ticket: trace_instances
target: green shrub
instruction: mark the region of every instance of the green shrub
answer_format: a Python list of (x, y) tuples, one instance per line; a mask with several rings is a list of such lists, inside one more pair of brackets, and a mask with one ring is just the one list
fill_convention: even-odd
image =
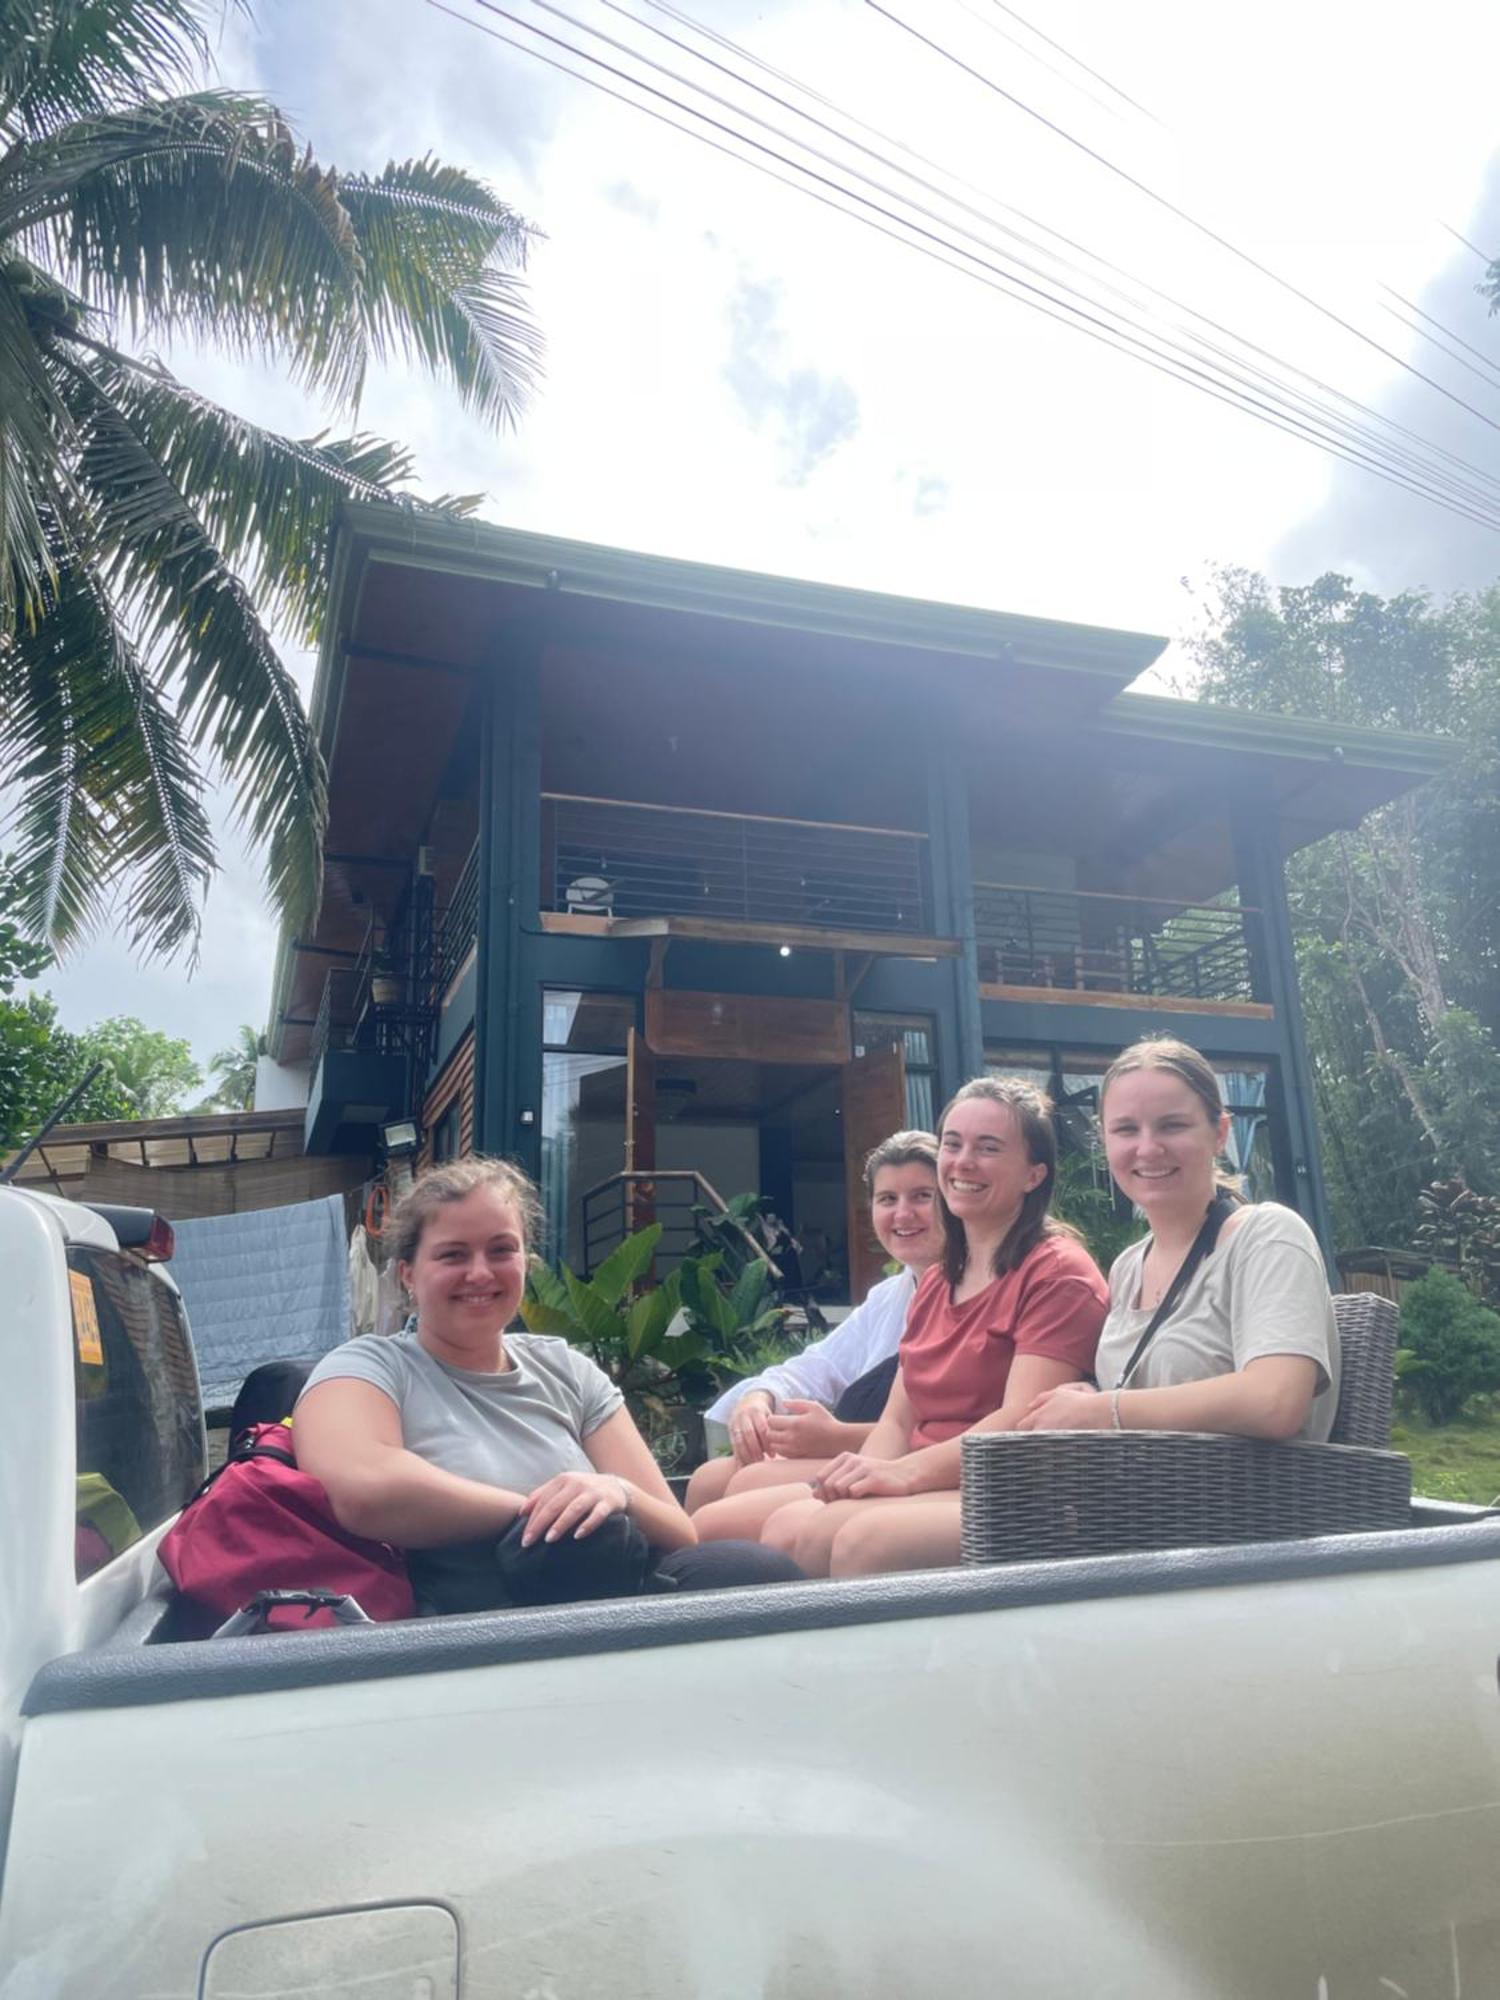
[(1435, 1268), (1407, 1289), (1401, 1303), (1402, 1349), (1397, 1358), (1397, 1374), (1431, 1422), (1441, 1425), (1453, 1422), (1476, 1395), (1500, 1389), (1500, 1317), (1483, 1306), (1457, 1277)]

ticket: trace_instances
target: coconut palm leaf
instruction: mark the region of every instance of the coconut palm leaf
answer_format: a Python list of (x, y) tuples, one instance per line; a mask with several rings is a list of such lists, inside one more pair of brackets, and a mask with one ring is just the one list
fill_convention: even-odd
[[(333, 534), (339, 508), (347, 500), (406, 502), (413, 461), (405, 448), (368, 435), (294, 440), (246, 422), (178, 382), (163, 369), (96, 348), (89, 358), (88, 373), (128, 421), (135, 436), (180, 493), (188, 497), (205, 529), (245, 579), (269, 618), (314, 646), (319, 636)], [(433, 510), (461, 516), (472, 511), (480, 496), (461, 496), (428, 504)]]
[(53, 552), (49, 529), (65, 517), (76, 494), (67, 461), (67, 449), (75, 440), (68, 412), (43, 363), (29, 293), (14, 275), (0, 283), (0, 632), (37, 617), (52, 575)]
[(340, 200), (338, 177), (299, 151), (279, 113), (257, 98), (210, 91), (82, 121), (23, 148), (0, 185), (0, 230), (18, 236), (92, 304), (124, 320), (138, 337), (186, 332), (241, 354), (283, 353), (296, 379), (345, 400), (355, 395), (362, 379), (366, 350), (360, 312), (361, 258), (352, 223)]
[[(132, 618), (137, 637), (165, 682), (179, 688), (183, 716), (193, 742), (207, 745), (235, 783), (235, 811), (267, 854), (267, 882), (274, 899), (294, 919), (315, 909), (321, 878), (320, 840), (326, 806), (322, 761), (296, 690), (248, 593), (183, 495), (96, 378), (71, 360), (61, 362), (74, 422), (83, 440), (77, 476), (95, 502), (99, 567), (108, 587)], [(163, 919), (161, 949), (173, 924)]]
[(93, 116), (122, 102), (175, 91), (189, 74), (206, 62), (210, 51), (198, 5), (189, 0), (0, 0), (0, 135), (15, 131), (45, 133), (68, 121)]
[(101, 918), (115, 882), (131, 882), (124, 918), (133, 940), (169, 952), (196, 938), (197, 910), (214, 865), (213, 842), (201, 799), (202, 785), (177, 721), (117, 620), (101, 578), (86, 566), (66, 556), (56, 564), (46, 614), (33, 629), (0, 646), (0, 680), (18, 764), (11, 775), (21, 803), (15, 818), (23, 919), (40, 934), (68, 942)]
[(389, 164), (379, 177), (345, 176), (339, 196), (353, 223), (363, 259), (364, 330), (373, 356), (417, 361), (454, 385), (465, 404), (489, 422), (511, 422), (537, 379), (541, 342), (523, 307), (524, 288), (506, 265), (523, 266), (531, 232), (517, 215), (476, 178), (428, 158)]

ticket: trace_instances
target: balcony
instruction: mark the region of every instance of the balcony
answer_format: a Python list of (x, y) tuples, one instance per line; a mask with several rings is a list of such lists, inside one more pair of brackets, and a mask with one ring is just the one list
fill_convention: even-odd
[(1187, 903), (993, 883), (974, 884), (975, 923), (981, 991), (987, 998), (1051, 999), (1078, 1003), (1269, 1016), (1272, 1011), (1255, 987), (1259, 911), (1239, 905)]
[(925, 835), (908, 831), (690, 809), (558, 794), (543, 794), (544, 910), (566, 917), (628, 921), (676, 917), (752, 927), (803, 928), (829, 932), (923, 937), (930, 928)]

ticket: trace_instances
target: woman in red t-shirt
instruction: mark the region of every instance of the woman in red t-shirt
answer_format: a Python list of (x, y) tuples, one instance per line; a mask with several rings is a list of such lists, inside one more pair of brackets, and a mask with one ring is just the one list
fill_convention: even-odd
[(939, 1128), (938, 1186), (944, 1213), (946, 1256), (922, 1278), (908, 1315), (898, 1374), (883, 1415), (862, 1450), (829, 1461), (808, 1496), (807, 1488), (788, 1488), (787, 1503), (768, 1518), (761, 1540), (790, 1552), (809, 1575), (846, 1575), (940, 1566), (958, 1561), (960, 1439), (965, 1432), (1013, 1429), (1040, 1394), (1088, 1376), (1109, 1303), (1106, 1282), (1073, 1231), (1047, 1214), (1056, 1169), (1056, 1140), (1047, 1097), (1020, 1078), (984, 1076), (965, 1085), (944, 1110)]

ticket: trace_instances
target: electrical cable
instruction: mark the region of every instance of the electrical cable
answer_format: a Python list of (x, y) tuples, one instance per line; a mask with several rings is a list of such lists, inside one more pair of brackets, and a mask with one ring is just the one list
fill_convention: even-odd
[(1039, 123), (1224, 250), (1369, 347), (1493, 429), (1500, 431), (1500, 422), (1482, 412), (1335, 311), (1175, 203), (988, 76), (882, 5), (880, 0), (865, 0), (865, 5), (979, 83)]
[[(579, 81), (583, 82), (681, 132), (803, 194), (809, 194), (842, 215), (857, 220), (967, 276), (976, 277), (1008, 296), (1019, 298), (1046, 314), (1157, 368), (1161, 372), (1199, 388), (1233, 407), (1257, 413), (1277, 428), (1317, 445), (1339, 458), (1382, 476), (1408, 491), (1488, 527), (1500, 526), (1495, 517), (1483, 510), (1491, 503), (1467, 482), (1455, 481), (1451, 475), (1407, 453), (1396, 464), (1371, 458), (1363, 443), (1336, 441), (1297, 414), (1288, 418), (1284, 400), (1280, 412), (1234, 386), (1207, 376), (1203, 369), (1148, 342), (1161, 342), (1166, 336), (1136, 331), (1121, 332), (1092, 314), (1065, 304), (1040, 288), (952, 243), (945, 238), (795, 160), (791, 160), (760, 141), (645, 81), (535, 25), (489, 0), (474, 0), (488, 13), (505, 20), (524, 33), (560, 49), (667, 104), (735, 141), (777, 161), (804, 179), (795, 181), (759, 160), (755, 160), (648, 106), (473, 18), (435, 0), (428, 0), (437, 10)], [(546, 11), (641, 63), (722, 105), (724, 101), (636, 51), (541, 0), (533, 0)], [(844, 205), (851, 200), (884, 220), (879, 222)], [(824, 156), (783, 132), (777, 132), (783, 141)], [(741, 110), (739, 114), (766, 128), (768, 122)], [(842, 200), (803, 184), (810, 179)], [(892, 198), (917, 208), (908, 197), (898, 194)], [(1368, 447), (1390, 453), (1394, 447), (1379, 445)], [(638, 26), (651, 27), (632, 16), (626, 15)], [(965, 261), (956, 264), (955, 255)]]

